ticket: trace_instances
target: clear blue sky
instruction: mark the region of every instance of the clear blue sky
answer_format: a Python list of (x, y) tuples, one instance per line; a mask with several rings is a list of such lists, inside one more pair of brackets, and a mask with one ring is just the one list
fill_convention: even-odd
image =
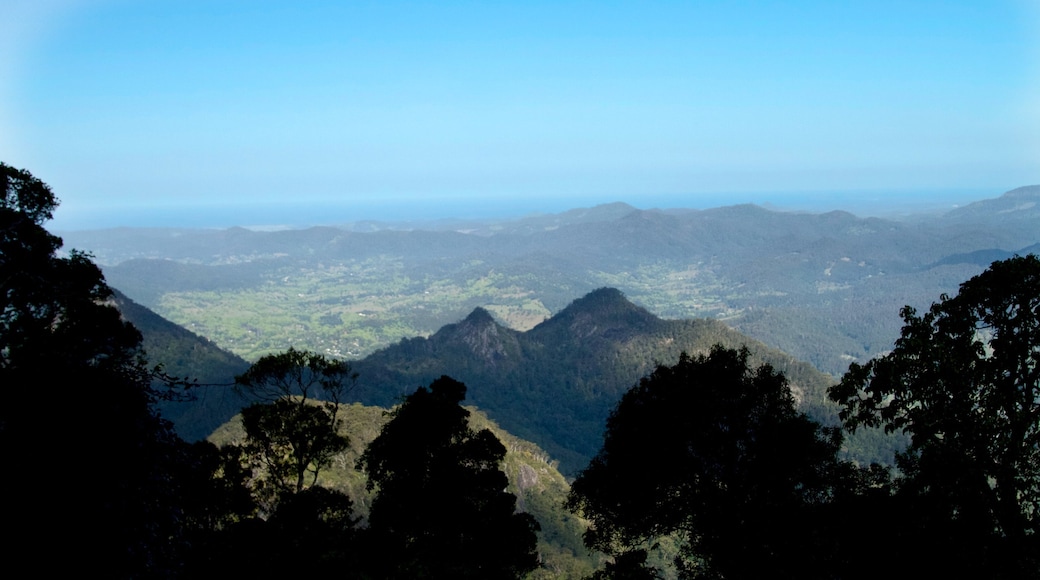
[(859, 196), (901, 192), (938, 196), (969, 192), (987, 197), (1040, 180), (1040, 7), (1035, 1), (568, 2), (552, 1), (485, 2), (137, 0), (7, 0), (0, 23), (0, 158), (49, 182), (63, 202), (54, 226), (87, 227), (161, 216), (170, 221), (241, 211), (242, 222), (289, 220), (343, 222), (376, 211), (458, 214), (466, 207), (530, 210), (623, 201), (639, 206), (766, 202), (799, 192), (837, 208)]

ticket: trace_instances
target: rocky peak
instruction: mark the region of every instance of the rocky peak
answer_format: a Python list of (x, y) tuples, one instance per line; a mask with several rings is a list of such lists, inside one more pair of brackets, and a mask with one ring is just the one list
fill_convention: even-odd
[(488, 311), (478, 306), (464, 319), (457, 324), (445, 326), (434, 336), (448, 343), (460, 344), (477, 359), (483, 361), (488, 367), (496, 367), (507, 358), (510, 350), (510, 345), (515, 345), (516, 341), (515, 332), (499, 325)]

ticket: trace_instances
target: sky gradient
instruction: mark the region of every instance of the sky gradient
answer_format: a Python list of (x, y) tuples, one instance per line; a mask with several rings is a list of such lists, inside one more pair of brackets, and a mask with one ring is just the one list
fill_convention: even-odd
[(220, 225), (293, 222), (334, 223), (364, 218), (479, 216), (508, 211), (556, 211), (575, 206), (623, 200), (638, 207), (788, 202), (841, 208), (871, 199), (932, 198), (940, 201), (992, 197), (1016, 186), (1040, 183), (1040, 6), (1035, 1), (939, 2), (565, 2), (297, 2), (165, 0), (15, 0), (0, 27), (0, 159), (48, 181), (62, 201), (54, 227), (78, 228), (118, 225)]

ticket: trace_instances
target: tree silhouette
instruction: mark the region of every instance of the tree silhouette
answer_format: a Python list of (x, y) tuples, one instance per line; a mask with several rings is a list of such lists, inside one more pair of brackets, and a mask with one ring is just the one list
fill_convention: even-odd
[(841, 439), (838, 430), (826, 430), (797, 411), (786, 379), (770, 367), (748, 368), (748, 349), (735, 350), (716, 345), (707, 356), (691, 357), (683, 354), (675, 366), (661, 366), (624, 395), (608, 419), (603, 448), (573, 484), (567, 507), (590, 519), (593, 525), (585, 537), (588, 546), (615, 556), (615, 563), (601, 577), (654, 577), (644, 568), (645, 550), (654, 548), (662, 537), (675, 537), (680, 552), (675, 565), (681, 577), (735, 578), (824, 576), (833, 547), (818, 530), (825, 525), (825, 510), (841, 478), (854, 476), (856, 470), (835, 460)]
[(907, 306), (901, 312), (905, 325), (892, 353), (861, 365), (853, 364), (838, 386), (831, 388), (830, 397), (844, 406), (841, 416), (849, 428), (882, 425), (888, 431), (902, 431), (912, 436), (909, 448), (898, 457), (900, 499), (912, 509), (903, 528), (916, 529), (914, 540), (925, 566), (932, 570), (939, 561), (960, 574), (1015, 577), (1037, 576), (1040, 569), (1040, 340), (1040, 259), (1033, 255), (995, 262), (983, 273), (962, 284), (956, 297), (943, 296), (923, 316)]
[(346, 394), (354, 387), (357, 376), (346, 362), (329, 359), (322, 355), (290, 348), (287, 352), (262, 357), (235, 380), (239, 388), (265, 401), (253, 404), (242, 410), (242, 418), (247, 437), (243, 449), (245, 457), (258, 469), (253, 488), (265, 510), (272, 512), (280, 497), (288, 493), (298, 493), (316, 484), (320, 471), (329, 464), (333, 456), (347, 448), (348, 439), (339, 433), (338, 405)]
[(200, 544), (185, 577), (303, 577), (332, 575), (349, 578), (358, 577), (357, 554), (355, 543), (357, 518), (353, 515), (354, 507), (349, 497), (337, 491), (315, 486), (282, 497), (275, 511), (266, 518), (243, 518), (200, 539)]
[(377, 491), (369, 519), (369, 533), (381, 578), (470, 578), (493, 579), (518, 578), (537, 567), (536, 542), (537, 522), (528, 514), (516, 513), (516, 498), (506, 491), (507, 479), (499, 467), (506, 449), (489, 430), (474, 432), (468, 425), (469, 412), (460, 406), (466, 391), (465, 385), (448, 377), (440, 377), (427, 388), (421, 387), (392, 412), (392, 418), (368, 447), (359, 462), (369, 475), (369, 486)]
[[(63, 242), (43, 228), (58, 202), (48, 186), (28, 172), (0, 163), (0, 381), (5, 402), (0, 407), (0, 451), (9, 469), (0, 480), (0, 495), (7, 501), (0, 523), (5, 539), (0, 557), (6, 566), (17, 565), (28, 554), (38, 552), (40, 546), (56, 546), (63, 558), (41, 560), (36, 572), (95, 569), (113, 577), (172, 575), (179, 563), (183, 528), (182, 490), (176, 478), (190, 452), (151, 408), (157, 393), (151, 389), (152, 376), (145, 366), (138, 332), (110, 305), (111, 290), (87, 255), (73, 251), (63, 258), (56, 253)], [(24, 568), (7, 576), (25, 574)]]

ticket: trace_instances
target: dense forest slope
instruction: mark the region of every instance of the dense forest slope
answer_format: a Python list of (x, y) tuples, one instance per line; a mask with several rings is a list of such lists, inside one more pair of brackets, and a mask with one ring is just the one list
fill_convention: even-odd
[[(524, 333), (501, 325), (481, 307), (462, 320), (445, 326), (429, 337), (409, 338), (351, 363), (360, 378), (352, 399), (370, 405), (391, 407), (416, 388), (446, 374), (468, 385), (468, 402), (484, 410), (506, 430), (542, 446), (569, 476), (581, 469), (599, 448), (607, 415), (625, 391), (659, 364), (675, 364), (681, 352), (705, 353), (715, 344), (750, 347), (755, 364), (768, 363), (786, 374), (802, 410), (825, 424), (837, 424), (834, 406), (827, 402), (825, 391), (834, 381), (808, 364), (747, 337), (716, 320), (663, 320), (630, 302), (619, 290), (603, 287), (573, 302), (561, 312)], [(214, 347), (211, 343), (168, 322), (123, 298), (118, 302), (125, 316), (141, 328), (152, 363), (162, 363), (172, 375), (197, 377), (202, 385), (189, 390), (195, 400), (163, 403), (162, 411), (187, 438), (201, 438), (232, 416), (247, 402), (229, 386), (235, 374), (244, 371), (245, 362)], [(890, 461), (893, 441), (863, 431), (850, 441), (851, 455), (863, 461)]]
[(526, 331), (562, 309), (575, 297), (604, 286), (615, 287), (657, 316), (668, 318), (714, 318), (834, 375), (841, 375), (852, 360), (861, 362), (890, 348), (902, 324), (897, 313), (904, 304), (922, 308), (982, 270), (990, 258), (1030, 252), (1040, 241), (1040, 187), (1032, 185), (940, 215), (903, 220), (863, 218), (839, 211), (818, 214), (779, 212), (748, 204), (704, 210), (641, 210), (619, 203), (543, 216), (493, 222), (438, 221), (402, 224), (370, 222), (285, 231), (144, 229), (62, 232), (67, 246), (93, 252), (109, 281), (131, 298), (248, 360), (293, 345), (355, 360), (404, 338), (429, 335), (481, 306), (506, 327)]
[(484, 309), (477, 309), (459, 323), (447, 325), (428, 338), (407, 339), (353, 363), (360, 375), (358, 396), (362, 401), (388, 406), (413, 389), (445, 373), (467, 384), (469, 401), (486, 412), (507, 430), (539, 444), (560, 461), (561, 471), (571, 475), (583, 467), (600, 446), (606, 417), (623, 394), (658, 363), (675, 364), (681, 352), (704, 354), (715, 344), (738, 348), (747, 344), (755, 364), (769, 363), (788, 377), (801, 408), (823, 423), (837, 424), (834, 408), (827, 403), (825, 392), (833, 380), (809, 365), (739, 333), (715, 320), (663, 320), (630, 302), (616, 289), (602, 288), (576, 300), (553, 317), (524, 333), (499, 325)]
[(165, 319), (116, 291), (113, 299), (122, 316), (141, 332), (143, 346), (150, 366), (161, 365), (163, 372), (172, 378), (185, 380), (190, 385), (184, 393), (179, 390), (174, 400), (160, 400), (157, 407), (163, 416), (173, 422), (179, 435), (189, 441), (204, 439), (218, 427), (240, 411), (249, 401), (231, 387), (235, 376), (249, 369), (249, 363), (239, 357), (219, 348), (210, 341)]

